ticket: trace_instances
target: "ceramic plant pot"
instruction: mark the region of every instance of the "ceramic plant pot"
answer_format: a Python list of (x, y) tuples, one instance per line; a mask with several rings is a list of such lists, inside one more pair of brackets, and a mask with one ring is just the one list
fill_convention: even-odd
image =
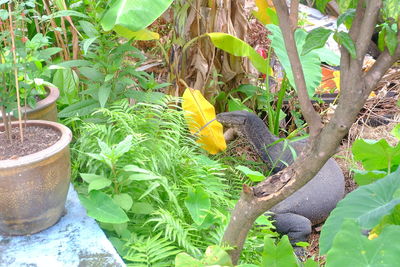
[[(57, 109), (56, 102), (59, 97), (60, 93), (58, 88), (52, 87), (47, 87), (48, 94), (47, 97), (39, 101), (34, 109), (27, 107), (22, 108), (23, 118), (25, 118), (24, 114), (26, 113), (28, 120), (44, 120), (57, 122)], [(14, 117), (11, 117), (12, 120), (18, 120)], [(1, 120), (1, 113), (0, 115), (0, 122)]]
[[(41, 151), (15, 159), (0, 160), (0, 234), (7, 235), (26, 235), (35, 233), (43, 230), (55, 224), (60, 218), (63, 213), (67, 194), (70, 182), (70, 155), (69, 146), (72, 136), (71, 131), (63, 125), (55, 122), (38, 120), (36, 121), (27, 121), (28, 125), (50, 127), (60, 132), (61, 136), (59, 140), (51, 146)], [(4, 125), (0, 125), (0, 131), (4, 131)], [(17, 127), (17, 122), (13, 122), (13, 127)]]

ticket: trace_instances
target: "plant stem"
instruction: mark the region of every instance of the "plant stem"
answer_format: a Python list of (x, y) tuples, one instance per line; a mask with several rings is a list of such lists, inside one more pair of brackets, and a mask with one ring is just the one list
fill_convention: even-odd
[(16, 89), (17, 101), (18, 119), (19, 125), (20, 138), (22, 143), (24, 142), (24, 139), (22, 127), (21, 108), (20, 103), (19, 84), (18, 79), (18, 70), (16, 64), (17, 64), (16, 51), (15, 40), (15, 36), (13, 26), (12, 13), (10, 4), (8, 4), (9, 19), (10, 25), (10, 32), (12, 44), (12, 48), (11, 48), (13, 56), (14, 68), (15, 85)]
[[(1, 110), (2, 118), (5, 129), (5, 133), (10, 142), (12, 142), (11, 135), (11, 124), (8, 118), (5, 105), (5, 99), (0, 98), (0, 103), (4, 103), (1, 106)], [(4, 72), (2, 73), (3, 79), (3, 85), (4, 95), (8, 95), (7, 92), (6, 80), (6, 76)], [(3, 56), (3, 54), (1, 50), (0, 51), (0, 56)]]
[(278, 98), (276, 106), (275, 118), (274, 129), (273, 133), (278, 136), (279, 136), (279, 125), (280, 111), (282, 107), (284, 97), (287, 90), (289, 86), (287, 78), (285, 73), (285, 75), (281, 83), (281, 87), (278, 93)]
[[(1, 112), (4, 125), (5, 129), (5, 133), (10, 142), (12, 141), (11, 136), (10, 122), (8, 121), (8, 117), (4, 106), (1, 106)], [(0, 103), (2, 100), (3, 99), (0, 99)]]

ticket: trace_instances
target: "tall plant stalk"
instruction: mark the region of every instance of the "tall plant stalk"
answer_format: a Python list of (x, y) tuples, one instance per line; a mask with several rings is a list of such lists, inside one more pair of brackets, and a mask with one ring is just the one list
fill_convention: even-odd
[[(20, 100), (19, 87), (18, 76), (17, 59), (16, 55), (15, 36), (13, 26), (13, 22), (11, 6), (9, 3), (8, 7), (9, 17), (10, 28), (9, 26), (12, 45), (11, 50), (12, 50), (14, 67), (15, 87), (16, 91), (17, 101), (18, 119), (19, 125), (19, 129), (21, 142), (25, 141), (24, 140), (22, 124), (21, 109)], [(9, 122), (10, 124), (9, 130), (11, 131), (11, 122)]]

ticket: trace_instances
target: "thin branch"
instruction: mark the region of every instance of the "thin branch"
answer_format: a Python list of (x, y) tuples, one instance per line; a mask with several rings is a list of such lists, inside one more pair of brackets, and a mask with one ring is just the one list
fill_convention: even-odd
[(296, 29), (297, 27), (298, 18), (299, 8), (299, 0), (292, 0), (290, 4), (290, 11), (289, 20), (291, 24), (292, 29), (293, 33)]
[(354, 42), (358, 37), (360, 33), (360, 28), (363, 21), (364, 20), (362, 20), (364, 16), (365, 10), (364, 6), (365, 0), (359, 0), (358, 3), (356, 10), (356, 13), (352, 23), (351, 27), (349, 31), (349, 34), (352, 38)]
[(298, 94), (299, 98), (300, 105), (302, 113), (306, 121), (310, 127), (310, 136), (313, 137), (317, 135), (322, 127), (321, 119), (319, 115), (315, 110), (309, 98), (307, 90), (305, 81), (304, 74), (297, 49), (294, 37), (293, 25), (290, 25), (290, 23), (285, 23), (289, 21), (289, 16), (287, 4), (283, 1), (277, 0), (273, 0), (280, 22), (280, 26), (284, 40), (286, 49), (288, 53), (291, 66), (294, 75), (294, 79)]
[(370, 44), (372, 35), (375, 29), (376, 22), (380, 11), (380, 7), (382, 6), (382, 0), (375, 0), (373, 1), (367, 1), (367, 6), (362, 21), (360, 28), (360, 32), (357, 37), (355, 44), (357, 49), (357, 58), (362, 62)]
[[(12, 142), (11, 134), (10, 123), (8, 120), (8, 116), (6, 110), (5, 111), (5, 106), (2, 105), (1, 108), (1, 113), (4, 126), (5, 133), (9, 141)], [(0, 99), (0, 103), (2, 101), (1, 97)]]
[(395, 51), (393, 56), (392, 57), (386, 48), (384, 52), (381, 53), (381, 54), (378, 58), (374, 64), (366, 74), (365, 73), (364, 79), (368, 89), (364, 94), (368, 96), (372, 89), (373, 90), (370, 85), (369, 87), (368, 85), (374, 84), (381, 79), (389, 67), (393, 65), (396, 61), (400, 59), (400, 30), (397, 35), (398, 45)]
[[(60, 32), (55, 30), (54, 33), (56, 37), (56, 40), (58, 44), (58, 46), (62, 48), (63, 54), (60, 51), (60, 53), (63, 57), (64, 60), (70, 60), (70, 57), (69, 52), (66, 45)], [(51, 16), (52, 13), (49, 6), (49, 2), (50, 1), (46, 0), (41, 1), (43, 2), (46, 12), (48, 16)], [(54, 19), (52, 18), (50, 18), (50, 23), (53, 28), (54, 29), (56, 29), (58, 27)]]

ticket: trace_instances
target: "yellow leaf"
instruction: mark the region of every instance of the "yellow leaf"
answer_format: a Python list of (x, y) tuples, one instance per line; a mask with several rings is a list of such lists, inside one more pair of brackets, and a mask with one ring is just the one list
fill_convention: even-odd
[(155, 32), (145, 29), (138, 31), (132, 31), (129, 29), (125, 27), (118, 25), (116, 25), (113, 29), (116, 33), (123, 37), (127, 39), (131, 39), (133, 38), (136, 40), (146, 41), (149, 40), (158, 40), (159, 38), (159, 34)]
[(215, 154), (226, 149), (226, 143), (223, 134), (223, 127), (216, 119), (215, 109), (203, 96), (199, 90), (195, 90), (191, 88), (187, 88), (184, 93), (182, 107), (185, 112), (185, 118), (191, 133), (199, 135), (198, 143), (202, 145), (203, 148), (211, 154)]
[(368, 237), (369, 240), (372, 240), (378, 237), (378, 236), (379, 235), (374, 232), (372, 230)]
[(272, 20), (270, 16), (268, 16), (267, 12), (267, 8), (270, 8), (275, 11), (275, 9), (273, 5), (272, 0), (255, 0), (255, 3), (258, 9), (259, 10), (255, 11), (252, 12), (255, 17), (264, 25), (273, 23), (272, 22)]
[(374, 91), (372, 91), (369, 96), (369, 98), (372, 98), (377, 96)]
[(332, 80), (334, 81), (338, 90), (340, 91), (340, 71), (335, 71), (333, 72), (334, 78)]

